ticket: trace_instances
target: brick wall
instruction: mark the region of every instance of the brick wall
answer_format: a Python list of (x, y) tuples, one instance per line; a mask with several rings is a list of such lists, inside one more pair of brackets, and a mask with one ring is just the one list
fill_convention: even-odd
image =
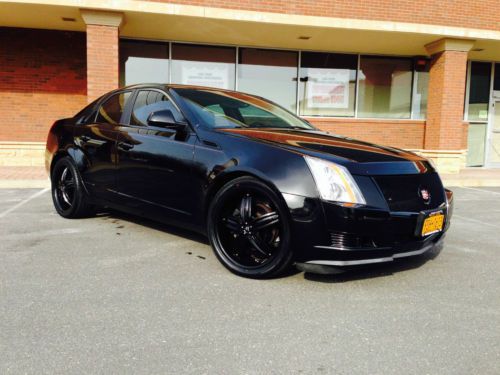
[(94, 25), (87, 25), (87, 55), (88, 101), (90, 102), (102, 95), (119, 87), (119, 75), (118, 48), (119, 32), (117, 27), (110, 26)]
[(240, 9), (291, 14), (297, 14), (331, 17), (390, 21), (441, 25), (483, 29), (500, 30), (499, 13), (499, 0), (481, 0), (477, 1), (463, 0), (422, 0), (418, 1), (408, 0), (237, 0), (148, 0), (152, 1), (214, 7)]
[(463, 116), (467, 62), (467, 52), (453, 51), (445, 51), (432, 56), (431, 67), (429, 80), (427, 118), (427, 125), (425, 135), (425, 148), (432, 150), (458, 150), (463, 148), (467, 138), (464, 134)]
[(81, 109), (86, 102), (86, 78), (85, 33), (26, 29), (0, 28), (0, 141), (45, 141), (49, 128), (56, 119), (71, 116)]
[(323, 130), (353, 138), (390, 146), (409, 149), (422, 149), (424, 141), (425, 121), (421, 120), (375, 120), (349, 119), (307, 118), (312, 124)]

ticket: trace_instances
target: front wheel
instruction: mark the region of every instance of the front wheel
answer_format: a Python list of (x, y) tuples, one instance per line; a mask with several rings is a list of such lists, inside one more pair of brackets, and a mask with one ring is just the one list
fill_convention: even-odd
[(209, 209), (208, 218), (208, 234), (210, 242), (216, 255), (223, 265), (234, 273), (244, 277), (257, 278), (266, 278), (278, 276), (291, 266), (293, 259), (293, 254), (290, 244), (290, 224), (286, 206), (280, 197), (272, 189), (262, 182), (252, 177), (240, 177), (229, 182), (220, 189), (213, 199)]

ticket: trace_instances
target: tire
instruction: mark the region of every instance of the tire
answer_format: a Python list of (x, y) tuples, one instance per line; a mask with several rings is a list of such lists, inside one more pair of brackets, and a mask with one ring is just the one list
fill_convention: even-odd
[(51, 182), (52, 198), (55, 209), (59, 215), (65, 218), (79, 218), (91, 216), (95, 213), (95, 207), (88, 202), (88, 198), (83, 185), (81, 177), (74, 163), (70, 157), (63, 157), (57, 161), (52, 171), (51, 178)]
[(232, 272), (243, 277), (254, 278), (266, 278), (277, 277), (286, 271), (291, 265), (293, 261), (293, 253), (290, 243), (290, 221), (287, 207), (282, 199), (277, 193), (264, 183), (254, 177), (240, 177), (228, 182), (216, 193), (209, 207), (207, 222), (208, 237), (215, 254), (221, 263)]

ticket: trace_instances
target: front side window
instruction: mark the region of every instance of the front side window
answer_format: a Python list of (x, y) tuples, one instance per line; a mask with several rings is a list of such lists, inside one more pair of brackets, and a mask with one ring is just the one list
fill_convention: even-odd
[(115, 94), (106, 100), (100, 107), (97, 116), (96, 122), (100, 123), (119, 124), (125, 107), (128, 99), (130, 95), (130, 92), (121, 93)]
[(358, 117), (369, 118), (410, 118), (412, 83), (412, 60), (404, 58), (389, 58), (370, 56), (361, 56), (359, 78), (359, 92)]
[(182, 121), (183, 117), (166, 95), (158, 91), (152, 90), (141, 90), (138, 94), (134, 103), (130, 120), (130, 125), (143, 126), (147, 126), (147, 120), (151, 113), (163, 110), (170, 110), (178, 122)]
[(236, 53), (235, 48), (229, 47), (221, 47), (183, 44), (172, 44), (172, 83), (228, 89), (235, 89), (235, 77)]
[(215, 90), (191, 89), (177, 88), (175, 91), (181, 96), (194, 113), (205, 126), (212, 128), (288, 128), (315, 129), (311, 125), (281, 107), (263, 99), (242, 93), (221, 91)]

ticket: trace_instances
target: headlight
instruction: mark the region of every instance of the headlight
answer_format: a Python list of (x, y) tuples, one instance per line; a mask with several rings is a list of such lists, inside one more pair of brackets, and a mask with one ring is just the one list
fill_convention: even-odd
[(367, 204), (360, 190), (348, 170), (343, 166), (316, 158), (305, 156), (305, 159), (313, 176), (322, 199), (330, 201), (359, 204)]

